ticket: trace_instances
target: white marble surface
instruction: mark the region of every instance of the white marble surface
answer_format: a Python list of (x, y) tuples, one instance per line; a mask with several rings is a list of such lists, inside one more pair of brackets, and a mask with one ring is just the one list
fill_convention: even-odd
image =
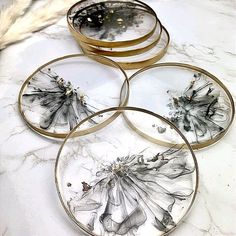
[[(54, 184), (54, 162), (60, 145), (60, 141), (51, 141), (30, 131), (20, 117), (17, 107), (17, 98), (20, 87), (28, 75), (41, 64), (53, 58), (67, 54), (81, 52), (69, 32), (63, 18), (59, 23), (36, 34), (31, 38), (9, 47), (0, 53), (0, 148), (0, 236), (49, 236), (54, 235), (63, 236), (83, 235), (68, 218), (64, 212), (59, 202)], [(202, 67), (219, 77), (230, 90), (234, 98), (236, 98), (236, 0), (146, 0), (156, 11), (159, 17), (171, 34), (171, 43), (168, 53), (161, 61), (174, 61), (190, 63)], [(213, 146), (200, 151), (196, 152), (200, 170), (200, 184), (197, 199), (189, 215), (184, 221), (171, 235), (178, 236), (190, 235), (195, 236), (231, 236), (236, 235), (236, 145), (235, 141), (236, 127), (235, 121), (229, 132), (220, 142)]]

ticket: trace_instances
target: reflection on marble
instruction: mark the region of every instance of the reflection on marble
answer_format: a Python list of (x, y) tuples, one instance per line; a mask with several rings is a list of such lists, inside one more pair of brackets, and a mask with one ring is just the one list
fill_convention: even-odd
[[(17, 97), (21, 85), (28, 75), (40, 65), (53, 58), (67, 54), (80, 52), (79, 48), (67, 29), (66, 20), (63, 19), (55, 25), (36, 34), (31, 38), (11, 46), (0, 53), (0, 128), (1, 132), (0, 143), (0, 236), (37, 236), (52, 235), (65, 236), (82, 235), (67, 217), (60, 205), (54, 185), (54, 163), (61, 141), (52, 141), (33, 133), (20, 118), (17, 107)], [(146, 0), (156, 11), (160, 19), (170, 32), (172, 40), (168, 53), (161, 61), (176, 61), (194, 64), (211, 72), (222, 80), (236, 99), (236, 26), (235, 22), (236, 14), (236, 0), (208, 0), (202, 1), (176, 0)], [(196, 153), (198, 159), (200, 171), (200, 180), (199, 193), (191, 212), (184, 221), (171, 235), (177, 236), (189, 235), (196, 236), (231, 236), (236, 235), (236, 207), (235, 203), (236, 193), (236, 148), (235, 139), (236, 127), (235, 122), (230, 131), (220, 142), (213, 146)]]

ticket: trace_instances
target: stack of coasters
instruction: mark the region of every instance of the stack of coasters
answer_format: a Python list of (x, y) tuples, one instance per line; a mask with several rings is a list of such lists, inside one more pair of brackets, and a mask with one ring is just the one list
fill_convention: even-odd
[(168, 31), (166, 29), (161, 23), (153, 9), (143, 2), (135, 0), (124, 1), (104, 0), (84, 0), (73, 5), (69, 10), (67, 14), (67, 19), (70, 31), (80, 46), (84, 53), (88, 54), (92, 53), (109, 57), (115, 61), (124, 69), (137, 69), (154, 63), (161, 59), (166, 54), (170, 39)]

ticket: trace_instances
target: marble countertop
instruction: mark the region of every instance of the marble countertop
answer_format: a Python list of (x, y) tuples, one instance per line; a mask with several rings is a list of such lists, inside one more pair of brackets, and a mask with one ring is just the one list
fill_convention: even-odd
[[(0, 139), (0, 236), (40, 236), (51, 235), (64, 236), (83, 235), (68, 218), (61, 206), (57, 195), (54, 180), (54, 164), (61, 142), (48, 140), (32, 132), (21, 119), (17, 107), (17, 99), (20, 87), (25, 79), (40, 65), (54, 58), (67, 54), (80, 53), (79, 48), (67, 29), (66, 20), (62, 19), (55, 25), (35, 34), (30, 38), (24, 41), (8, 47), (0, 53), (0, 128), (1, 132)], [(199, 0), (195, 1), (185, 0), (146, 0), (155, 10), (158, 16), (169, 31), (171, 36), (171, 43), (167, 54), (160, 62), (173, 61), (189, 63), (204, 68), (218, 77), (229, 88), (235, 100), (236, 96), (236, 0)], [(196, 200), (191, 211), (185, 219), (171, 235), (178, 236), (188, 235), (195, 236), (231, 236), (236, 235), (236, 144), (235, 140), (236, 126), (235, 121), (230, 130), (224, 138), (215, 145), (196, 152), (200, 171), (200, 183)]]

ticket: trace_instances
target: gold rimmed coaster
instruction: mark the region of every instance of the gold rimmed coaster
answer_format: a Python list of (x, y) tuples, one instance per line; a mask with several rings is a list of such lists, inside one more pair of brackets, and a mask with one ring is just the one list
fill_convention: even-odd
[[(170, 37), (168, 32), (163, 26), (162, 33), (161, 37), (159, 41), (152, 49), (145, 52), (141, 54), (133, 56), (121, 57), (109, 57), (113, 60), (117, 62), (122, 68), (127, 70), (132, 69), (138, 69), (151, 65), (156, 62), (160, 60), (166, 53), (170, 42)], [(86, 49), (81, 45), (82, 50), (86, 53), (88, 53), (88, 50)]]
[[(55, 181), (58, 194), (63, 207), (66, 213), (79, 229), (90, 235), (102, 236), (107, 234), (120, 235), (148, 235), (166, 235), (175, 229), (191, 208), (196, 196), (198, 185), (198, 167), (196, 158), (188, 142), (181, 132), (170, 122), (161, 116), (141, 108), (129, 107), (114, 107), (99, 112), (85, 119), (72, 130), (63, 143), (58, 154), (55, 166)], [(92, 133), (84, 135), (78, 135), (81, 130), (89, 128), (94, 125), (88, 121), (102, 115), (106, 117), (106, 113), (120, 114), (124, 113), (135, 120), (140, 120), (138, 130), (145, 132), (151, 131), (152, 123), (163, 123), (176, 132), (176, 142), (184, 143), (184, 147), (173, 144), (169, 149), (145, 138), (128, 125), (121, 115), (108, 124)], [(163, 140), (162, 134), (156, 134), (157, 139)]]
[[(55, 138), (64, 138), (69, 132), (75, 126), (83, 119), (102, 109), (112, 106), (126, 105), (128, 97), (129, 89), (128, 80), (126, 74), (118, 64), (111, 60), (101, 56), (93, 55), (76, 54), (69, 55), (55, 59), (41, 66), (31, 75), (27, 79), (22, 86), (19, 95), (18, 103), (21, 116), (30, 128), (39, 133), (45, 136)], [(99, 117), (99, 119), (89, 121), (96, 126), (102, 123), (110, 121), (116, 117)], [(109, 66), (102, 65), (96, 61), (98, 58)], [(121, 95), (121, 86), (125, 91)], [(120, 101), (120, 95), (122, 98)]]
[[(168, 63), (162, 63), (143, 68), (130, 77), (130, 93), (128, 105), (136, 106), (144, 108), (160, 114), (176, 125), (187, 138), (193, 149), (198, 149), (206, 147), (218, 141), (225, 135), (232, 123), (235, 115), (234, 101), (229, 91), (221, 81), (209, 72), (205, 70), (192, 65), (172, 62)], [(153, 129), (158, 133), (162, 133), (171, 136), (171, 130), (167, 131), (164, 125), (153, 124)], [(134, 128), (136, 127), (135, 122), (127, 117), (127, 122)], [(175, 138), (172, 134), (173, 141)]]
[(143, 42), (153, 34), (158, 24), (160, 28), (160, 23), (154, 11), (146, 4), (137, 0), (125, 1), (99, 0), (95, 1), (89, 0), (85, 0), (77, 3), (70, 8), (67, 15), (68, 26), (75, 39), (94, 46), (109, 47), (122, 47), (131, 46)]

